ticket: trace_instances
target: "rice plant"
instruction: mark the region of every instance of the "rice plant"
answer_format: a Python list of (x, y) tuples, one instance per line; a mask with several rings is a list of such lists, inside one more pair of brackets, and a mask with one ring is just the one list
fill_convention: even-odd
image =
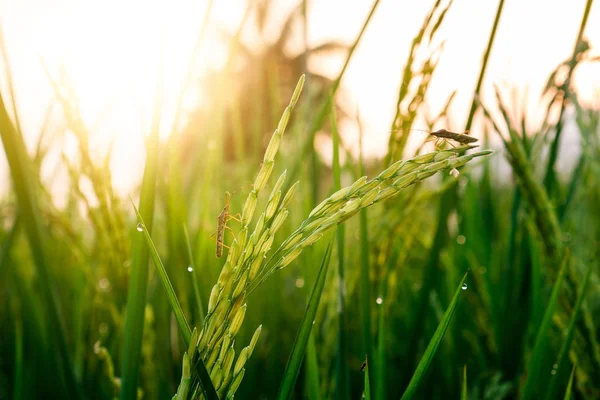
[[(508, 97), (506, 88), (496, 84), (494, 97), (487, 97), (486, 74), (504, 18), (504, 0), (499, 0), (487, 37), (474, 87), (457, 88), (469, 95), (464, 126), (458, 126), (454, 92), (445, 94), (440, 113), (429, 115), (430, 88), (444, 54), (443, 33), (455, 6), (453, 1), (434, 1), (415, 34), (399, 75), (399, 84), (382, 158), (363, 153), (365, 136), (359, 132), (360, 154), (354, 158), (347, 140), (344, 78), (381, 4), (374, 0), (350, 45), (327, 42), (292, 56), (285, 53), (299, 22), (310, 25), (305, 1), (288, 16), (270, 52), (250, 55), (242, 35), (254, 12), (262, 36), (272, 3), (251, 2), (231, 42), (225, 69), (211, 72), (211, 102), (187, 113), (181, 93), (169, 138), (159, 138), (165, 110), (162, 99), (163, 82), (156, 82), (156, 97), (144, 147), (146, 164), (139, 185), (121, 197), (113, 184), (114, 176), (126, 172), (110, 167), (112, 153), (96, 154), (90, 140), (95, 127), (87, 126), (68, 74), (46, 72), (56, 100), (47, 115), (60, 114), (57, 127), (49, 117), (33, 147), (15, 99), (20, 95), (12, 85), (11, 43), (0, 43), (6, 85), (0, 96), (0, 135), (11, 178), (9, 192), (0, 196), (0, 306), (0, 399), (67, 398), (114, 399), (411, 399), (600, 398), (600, 369), (598, 260), (600, 180), (599, 110), (583, 99), (575, 84), (579, 68), (598, 61), (584, 30), (592, 23), (591, 0), (585, 0), (578, 32), (572, 32), (573, 49), (550, 75), (538, 103), (544, 118), (532, 122), (521, 94)], [(329, 79), (310, 74), (308, 57), (332, 51), (344, 53), (340, 70)], [(569, 126), (583, 143), (570, 171), (559, 162)], [(66, 181), (64, 205), (57, 204), (45, 168), (54, 161)], [(439, 138), (438, 144), (410, 152), (409, 141), (418, 129)], [(262, 71), (259, 79), (249, 72), (233, 84), (241, 59), (244, 71)], [(184, 90), (194, 90), (192, 62), (185, 77)], [(207, 33), (203, 27), (195, 46), (200, 49)], [(315, 136), (332, 145), (315, 146)], [(495, 137), (503, 148), (489, 150)], [(63, 139), (72, 144), (72, 152), (62, 147)], [(459, 68), (463, 60), (446, 60)], [(205, 25), (211, 17), (209, 1)]]

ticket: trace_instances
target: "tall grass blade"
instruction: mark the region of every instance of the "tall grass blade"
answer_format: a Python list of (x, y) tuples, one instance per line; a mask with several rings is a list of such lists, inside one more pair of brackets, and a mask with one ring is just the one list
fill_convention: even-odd
[(449, 325), (459, 300), (461, 292), (463, 291), (468, 272), (463, 277), (457, 288), (451, 301), (426, 349), (401, 399), (402, 400), (408, 400), (413, 398), (421, 384), (432, 362), (436, 352), (443, 338), (445, 332)]
[(466, 365), (464, 365), (463, 370), (463, 377), (461, 395), (461, 400), (466, 400), (468, 399), (468, 395), (467, 376), (467, 369)]
[(371, 400), (371, 393), (370, 384), (369, 373), (368, 360), (369, 359), (365, 358), (364, 371), (364, 397), (362, 397), (366, 400)]
[(576, 367), (576, 365), (573, 365), (572, 369), (568, 383), (566, 391), (565, 390), (564, 400), (568, 400), (572, 399), (572, 386), (573, 384)]
[[(366, 353), (367, 363), (374, 358), (373, 349), (373, 341), (371, 331), (371, 285), (369, 255), (368, 230), (368, 224), (367, 209), (361, 209), (359, 219), (360, 265), (361, 312), (361, 318), (364, 354)], [(359, 176), (365, 176), (363, 152), (363, 137), (362, 128), (359, 131)], [(364, 374), (369, 374), (368, 369)], [(375, 369), (375, 375), (377, 375), (377, 369)]]
[(307, 362), (306, 366), (307, 384), (306, 383), (307, 388), (308, 398), (318, 400), (322, 398), (320, 391), (320, 382), (319, 373), (317, 352), (315, 342), (315, 336), (313, 332), (311, 332), (308, 342), (307, 347), (307, 353), (306, 358)]
[(549, 351), (548, 342), (548, 333), (552, 323), (552, 318), (556, 309), (560, 292), (570, 257), (568, 250), (563, 258), (561, 267), (553, 287), (552, 293), (541, 324), (536, 334), (534, 345), (527, 369), (527, 378), (522, 393), (521, 399), (525, 400), (540, 397), (542, 388), (539, 387), (540, 383), (546, 381), (541, 378), (544, 371), (550, 375), (551, 368), (545, 368), (544, 361)]
[(546, 395), (546, 400), (551, 400), (558, 397), (558, 388), (560, 377), (566, 372), (566, 368), (569, 361), (568, 355), (575, 333), (576, 324), (581, 310), (592, 271), (592, 267), (590, 265), (587, 269), (583, 282), (580, 288), (576, 304), (572, 312), (570, 322), (567, 331), (566, 337), (562, 345), (554, 371), (550, 379), (550, 381)]
[[(338, 262), (338, 268), (337, 272), (338, 282), (338, 324), (338, 339), (337, 364), (337, 394), (340, 398), (344, 399), (348, 398), (350, 389), (348, 364), (346, 355), (347, 347), (345, 305), (345, 293), (346, 289), (345, 274), (345, 225), (341, 224), (336, 228), (336, 238)], [(339, 134), (336, 123), (335, 107), (333, 101), (333, 91), (330, 95), (332, 132), (333, 144), (333, 161), (334, 189), (336, 192), (341, 189), (341, 171), (339, 151), (340, 143)]]
[(189, 345), (191, 334), (191, 330), (185, 316), (163, 264), (150, 235), (145, 227), (144, 221), (133, 201), (132, 202), (132, 206), (134, 207), (139, 223), (137, 228), (144, 236), (150, 250), (150, 256), (151, 256), (162, 284), (166, 291), (169, 302), (174, 313), (181, 334), (187, 348)]
[(284, 373), (277, 398), (280, 400), (286, 400), (291, 398), (295, 385), (297, 377), (301, 367), (307, 343), (311, 332), (318, 308), (325, 283), (327, 273), (332, 249), (332, 242), (330, 242), (323, 257), (317, 278), (312, 290), (306, 310), (302, 318), (298, 332), (289, 358)]

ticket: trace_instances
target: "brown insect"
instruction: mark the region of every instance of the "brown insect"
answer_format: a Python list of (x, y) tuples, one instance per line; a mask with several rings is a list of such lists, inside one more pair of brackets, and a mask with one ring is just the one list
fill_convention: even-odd
[(240, 222), (241, 215), (238, 213), (232, 216), (229, 211), (231, 198), (234, 195), (227, 192), (225, 192), (225, 205), (223, 209), (217, 218), (217, 231), (211, 235), (211, 239), (216, 236), (216, 257), (219, 258), (223, 255), (223, 247), (230, 248), (224, 244), (224, 237), (225, 229), (229, 230), (233, 233), (230, 227), (227, 226), (227, 222), (232, 219)]
[(434, 136), (441, 139), (450, 139), (455, 141), (461, 144), (468, 144), (473, 143), (478, 141), (478, 139), (472, 136), (470, 136), (465, 133), (458, 133), (449, 131), (445, 129), (441, 129), (434, 132), (431, 132), (430, 135)]
[[(418, 131), (427, 133), (431, 136), (435, 137), (438, 139), (449, 139), (461, 144), (467, 144), (474, 143), (478, 141), (478, 139), (465, 133), (469, 132), (467, 131), (463, 133), (452, 132), (445, 129), (441, 129), (432, 132), (424, 129), (412, 128), (411, 127), (410, 131)], [(397, 130), (392, 132), (398, 132)]]

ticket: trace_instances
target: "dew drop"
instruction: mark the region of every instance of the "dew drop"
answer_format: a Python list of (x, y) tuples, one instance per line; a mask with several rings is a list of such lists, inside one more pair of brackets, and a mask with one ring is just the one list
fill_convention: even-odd
[(187, 271), (190, 272), (194, 271), (193, 270), (193, 268), (191, 265), (187, 267)]
[(303, 277), (298, 277), (295, 282), (295, 286), (298, 288), (300, 288), (304, 287), (305, 283), (305, 282)]
[(456, 240), (458, 244), (462, 245), (465, 244), (466, 240), (466, 237), (462, 235), (458, 235)]
[(98, 283), (99, 288), (103, 291), (106, 292), (110, 291), (110, 281), (106, 278), (101, 278)]
[(141, 223), (138, 223), (136, 228), (138, 232), (143, 232), (143, 231), (145, 227), (143, 226), (145, 225), (140, 222)]
[(553, 369), (557, 369), (558, 367), (557, 363), (553, 364)]
[(556, 370), (554, 368), (551, 372), (552, 375), (555, 375), (556, 374)]
[(376, 302), (379, 306), (380, 305), (383, 303), (383, 299), (381, 297), (377, 297)]
[(467, 287), (467, 283), (463, 283), (462, 287), (460, 288), (463, 290), (467, 290), (468, 286)]
[(314, 319), (312, 322), (313, 326), (314, 325), (316, 321)]

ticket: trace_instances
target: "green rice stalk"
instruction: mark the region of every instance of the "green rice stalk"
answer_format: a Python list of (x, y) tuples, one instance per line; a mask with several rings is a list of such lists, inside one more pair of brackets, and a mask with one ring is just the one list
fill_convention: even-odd
[(317, 278), (312, 290), (307, 306), (300, 323), (300, 327), (297, 333), (283, 376), (280, 386), (278, 396), (278, 400), (286, 400), (291, 398), (300, 369), (306, 348), (314, 323), (324, 287), (330, 259), (332, 247), (332, 243), (330, 242), (323, 257)]
[(455, 292), (451, 302), (443, 316), (419, 363), (415, 372), (402, 396), (401, 400), (408, 400), (413, 398), (421, 384), (431, 364), (439, 346), (443, 338), (445, 332), (449, 325), (459, 300), (461, 292), (465, 289), (465, 283), (468, 273), (465, 273)]
[(465, 364), (463, 367), (463, 376), (462, 385), (461, 396), (461, 400), (468, 400), (468, 395), (467, 376), (467, 367)]
[[(509, 141), (503, 138), (505, 147), (507, 150), (512, 168), (518, 179), (518, 182), (523, 194), (533, 209), (535, 221), (546, 250), (547, 255), (550, 260), (562, 259), (562, 252), (561, 231), (551, 202), (543, 186), (536, 180), (522, 143), (516, 136), (515, 131), (509, 128), (512, 140)], [(486, 117), (492, 124), (497, 133), (502, 132), (486, 108), (482, 105), (482, 109)], [(499, 93), (497, 91), (497, 96), (500, 105), (503, 103)]]
[(366, 400), (371, 400), (371, 392), (369, 375), (368, 360), (369, 359), (365, 359), (364, 366), (364, 394), (363, 398)]
[[(419, 108), (424, 102), (426, 93), (437, 64), (442, 46), (432, 52), (423, 62), (419, 71), (414, 71), (414, 65), (424, 44), (429, 44), (440, 26), (453, 1), (451, 0), (440, 10), (441, 0), (437, 0), (425, 18), (420, 30), (414, 38), (404, 68), (396, 106), (396, 112), (390, 129), (391, 133), (388, 142), (388, 151), (385, 161), (386, 166), (395, 159), (401, 158)], [(412, 98), (408, 102), (407, 97), (412, 86), (418, 78), (419, 83)], [(428, 38), (427, 42), (423, 43), (424, 37)]]
[(592, 270), (592, 266), (589, 266), (584, 277), (583, 282), (579, 288), (579, 292), (575, 306), (572, 312), (566, 336), (558, 356), (558, 360), (556, 364), (556, 368), (553, 367), (552, 375), (546, 393), (546, 400), (551, 400), (557, 398), (558, 393), (559, 377), (561, 377), (565, 371), (568, 363), (569, 353), (575, 333), (575, 328), (582, 306), (586, 294), (586, 290), (589, 282)]
[[(271, 254), (274, 236), (288, 214), (287, 208), (298, 185), (293, 185), (285, 194), (281, 191), (287, 174), (283, 173), (272, 188), (265, 209), (259, 216), (252, 231), (250, 225), (256, 210), (258, 196), (266, 184), (274, 168), (274, 159), (292, 110), (298, 99), (303, 82), (301, 78), (288, 107), (286, 108), (266, 150), (263, 162), (254, 182), (253, 189), (249, 194), (242, 209), (241, 218), (241, 229), (231, 246), (225, 263), (209, 298), (207, 315), (197, 343), (197, 352), (187, 352), (193, 365), (198, 357), (204, 359), (209, 375), (219, 377), (220, 385), (215, 385), (220, 396), (232, 396), (241, 382), (246, 362), (250, 356), (260, 333), (260, 327), (255, 333), (250, 345), (240, 353), (233, 369), (226, 368), (225, 358), (230, 352), (228, 348), (237, 334), (245, 318), (247, 296), (274, 272), (285, 267), (295, 260), (305, 248), (320, 239), (325, 233), (369, 206), (397, 195), (401, 189), (428, 178), (441, 170), (461, 167), (474, 158), (491, 154), (490, 150), (459, 156), (460, 152), (473, 148), (468, 146), (421, 155), (410, 160), (396, 162), (372, 180), (360, 179), (352, 185), (339, 190), (313, 209), (306, 220)], [(192, 373), (191, 394), (196, 393), (197, 380)]]
[(576, 369), (576, 365), (577, 364), (573, 365), (572, 369), (568, 383), (565, 393), (564, 400), (568, 400), (572, 399), (572, 388)]
[[(347, 284), (345, 280), (345, 225), (337, 226), (336, 233), (336, 238), (338, 261), (337, 277), (338, 287), (337, 305), (338, 309), (338, 342), (336, 362), (337, 379), (336, 383), (337, 397), (344, 399), (349, 398), (350, 394), (350, 387), (349, 370), (347, 358), (348, 343), (347, 332), (347, 326), (345, 308)], [(341, 190), (341, 170), (339, 156), (339, 144), (340, 140), (336, 122), (335, 107), (332, 99), (333, 95), (330, 93), (332, 107), (331, 112), (331, 116), (333, 147), (333, 160), (332, 164), (334, 179), (334, 187), (336, 191)], [(366, 182), (366, 178), (356, 182)], [(348, 191), (354, 191), (353, 187)]]
[(192, 333), (183, 311), (174, 290), (164, 266), (150, 235), (145, 227), (145, 223), (139, 211), (132, 200), (131, 203), (135, 210), (137, 216), (138, 222), (137, 230), (143, 234), (150, 250), (150, 255), (154, 263), (157, 272), (163, 286), (167, 292), (167, 297), (174, 313), (181, 334), (184, 340), (186, 346), (189, 346), (190, 338)]
[(565, 254), (562, 260), (562, 264), (552, 290), (552, 293), (541, 324), (536, 333), (536, 338), (530, 359), (527, 368), (527, 378), (520, 397), (525, 400), (532, 398), (538, 398), (542, 396), (542, 389), (539, 384), (544, 381), (542, 377), (544, 373), (550, 373), (549, 368), (545, 368), (544, 361), (550, 348), (548, 342), (548, 333), (552, 324), (552, 318), (555, 312), (560, 292), (569, 262), (570, 258), (570, 254)]
[[(371, 290), (370, 267), (369, 253), (368, 232), (368, 218), (366, 209), (361, 209), (359, 219), (360, 263), (361, 311), (361, 318), (364, 354), (366, 354), (367, 362), (374, 359), (373, 347), (374, 347), (371, 331)], [(363, 140), (362, 129), (359, 130), (359, 175), (363, 177), (365, 173), (363, 153)], [(375, 376), (378, 376), (378, 370), (375, 368)], [(369, 370), (365, 370), (365, 375), (369, 374)], [(379, 379), (385, 379), (382, 375)], [(365, 379), (369, 379), (366, 375)]]

